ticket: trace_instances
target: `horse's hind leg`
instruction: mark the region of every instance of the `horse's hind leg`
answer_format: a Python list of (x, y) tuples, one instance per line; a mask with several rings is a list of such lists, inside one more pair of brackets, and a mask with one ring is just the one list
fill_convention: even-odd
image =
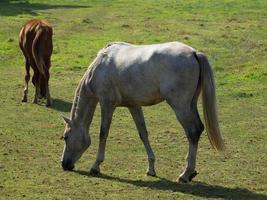
[(49, 85), (49, 81), (50, 75), (48, 69), (46, 72), (45, 83), (46, 89), (45, 87), (46, 95), (46, 106), (48, 106), (48, 107), (52, 105), (52, 102), (50, 94)]
[(189, 142), (189, 151), (187, 157), (187, 165), (185, 169), (181, 175), (179, 177), (177, 181), (182, 182), (188, 182), (192, 180), (197, 174), (195, 170), (196, 164), (196, 157), (198, 145), (198, 142), (201, 134), (204, 129), (204, 127), (199, 117), (198, 111), (197, 110), (197, 106), (192, 104), (186, 105), (189, 103), (181, 104), (181, 102), (178, 106), (176, 103), (168, 101), (172, 108), (175, 112), (177, 119), (179, 120), (183, 127), (185, 131), (187, 138)]
[(25, 83), (24, 94), (22, 98), (22, 102), (27, 102), (28, 87), (28, 83), (30, 79), (30, 64), (27, 58), (25, 58), (25, 70), (26, 68)]
[(100, 134), (98, 151), (96, 160), (91, 169), (89, 173), (92, 175), (98, 175), (100, 172), (100, 165), (104, 160), (105, 155), (105, 151), (106, 143), (108, 135), (111, 122), (113, 113), (115, 109), (115, 107), (111, 102), (107, 101), (100, 101), (101, 113), (101, 123)]
[(33, 101), (33, 103), (37, 104), (39, 99), (40, 93), (40, 75), (38, 71), (39, 70), (34, 70), (34, 73), (32, 79), (32, 83), (34, 84), (35, 88), (35, 93)]
[(141, 107), (130, 107), (129, 110), (133, 118), (136, 125), (137, 129), (139, 133), (140, 138), (142, 141), (145, 147), (147, 153), (149, 166), (147, 171), (147, 175), (154, 176), (156, 176), (156, 174), (154, 166), (155, 161), (155, 157), (148, 138), (148, 133), (146, 127), (142, 109)]

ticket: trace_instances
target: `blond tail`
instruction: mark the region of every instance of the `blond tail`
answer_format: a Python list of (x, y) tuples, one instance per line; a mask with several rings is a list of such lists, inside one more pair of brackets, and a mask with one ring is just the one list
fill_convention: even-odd
[(202, 96), (203, 108), (205, 123), (206, 131), (211, 144), (216, 150), (220, 151), (225, 149), (224, 141), (220, 132), (218, 121), (217, 112), (216, 98), (215, 87), (215, 83), (214, 79), (213, 72), (207, 58), (203, 53), (197, 52), (196, 55), (198, 61), (200, 66), (200, 82), (202, 90)]

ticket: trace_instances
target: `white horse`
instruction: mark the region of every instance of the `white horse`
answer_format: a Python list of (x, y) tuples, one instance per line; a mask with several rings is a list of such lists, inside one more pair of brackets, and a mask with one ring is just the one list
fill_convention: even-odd
[(147, 106), (156, 104), (165, 100), (171, 107), (174, 111), (178, 120), (184, 129), (189, 142), (189, 152), (187, 158), (187, 165), (183, 173), (179, 176), (178, 181), (183, 182), (191, 181), (197, 174), (195, 170), (196, 156), (199, 138), (204, 128), (199, 116), (197, 108), (197, 102), (200, 92), (202, 91), (203, 106), (206, 130), (211, 144), (216, 150), (224, 150), (224, 143), (218, 125), (216, 103), (215, 89), (213, 73), (210, 65), (205, 55), (186, 45), (178, 42), (148, 45), (134, 45), (122, 42), (115, 42), (109, 44), (99, 52), (97, 56), (84, 75), (77, 88), (71, 112), (71, 119), (64, 117), (66, 128), (64, 134), (65, 144), (62, 157), (62, 166), (64, 170), (72, 170), (75, 163), (90, 145), (91, 141), (88, 133), (89, 129), (97, 103), (100, 102), (101, 112), (101, 123), (99, 147), (96, 160), (91, 169), (90, 174), (96, 175), (100, 173), (100, 165), (104, 160), (106, 142), (114, 110), (118, 106), (123, 106), (128, 108), (136, 125), (140, 137), (145, 147), (148, 158), (148, 168), (147, 175), (156, 176), (154, 165), (155, 161), (155, 157), (148, 138), (148, 135), (141, 106)]

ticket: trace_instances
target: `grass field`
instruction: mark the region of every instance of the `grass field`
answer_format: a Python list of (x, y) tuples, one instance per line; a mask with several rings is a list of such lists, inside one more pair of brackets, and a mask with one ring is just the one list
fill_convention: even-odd
[[(267, 0), (234, 0), (216, 1), (206, 0), (202, 1), (192, 0), (187, 1), (119, 0), (9, 0), (0, 0), (0, 7), (0, 199), (174, 199), (267, 199), (267, 56)], [(96, 55), (97, 51), (111, 41), (125, 41), (137, 44), (149, 44), (177, 40), (186, 43), (207, 54), (213, 67), (216, 79), (220, 126), (228, 149), (223, 153), (217, 153), (211, 148), (205, 131), (200, 140), (197, 163), (198, 176), (190, 184), (179, 184), (174, 181), (183, 170), (188, 146), (185, 135), (172, 110), (164, 103), (144, 109), (152, 146), (156, 155), (156, 168), (158, 177), (154, 178), (145, 176), (147, 164), (145, 150), (139, 138), (131, 117), (126, 108), (118, 108), (114, 115), (107, 146), (106, 159), (102, 166), (103, 174), (99, 177), (90, 177), (87, 173), (95, 159), (97, 149), (100, 118), (98, 107), (90, 131), (93, 143), (77, 164), (75, 172), (66, 172), (61, 169), (60, 159), (64, 143), (60, 138), (64, 130), (64, 124), (61, 115), (69, 115), (75, 88), (90, 63)], [(51, 79), (51, 93), (54, 103), (51, 109), (42, 105), (35, 105), (31, 103), (20, 103), (24, 85), (24, 60), (18, 46), (18, 34), (21, 27), (26, 21), (33, 18), (47, 18), (54, 28), (54, 50), (52, 58)], [(30, 85), (29, 100), (33, 100), (34, 88)], [(199, 110), (203, 110), (200, 102)]]

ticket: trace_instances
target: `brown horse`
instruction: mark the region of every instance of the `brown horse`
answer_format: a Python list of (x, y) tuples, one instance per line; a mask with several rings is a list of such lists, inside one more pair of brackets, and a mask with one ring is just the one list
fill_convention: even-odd
[(51, 65), (51, 61), (50, 60), (53, 49), (52, 38), (53, 32), (52, 28), (47, 21), (43, 20), (34, 19), (27, 22), (22, 28), (19, 35), (19, 44), (25, 58), (25, 66), (26, 70), (24, 96), (23, 94), (22, 102), (27, 102), (28, 84), (30, 77), (30, 65), (33, 70), (32, 82), (35, 87), (35, 95), (33, 103), (38, 103), (38, 98), (46, 98), (47, 102), (46, 105), (49, 106), (51, 105), (51, 101), (48, 82), (49, 82), (49, 69)]

